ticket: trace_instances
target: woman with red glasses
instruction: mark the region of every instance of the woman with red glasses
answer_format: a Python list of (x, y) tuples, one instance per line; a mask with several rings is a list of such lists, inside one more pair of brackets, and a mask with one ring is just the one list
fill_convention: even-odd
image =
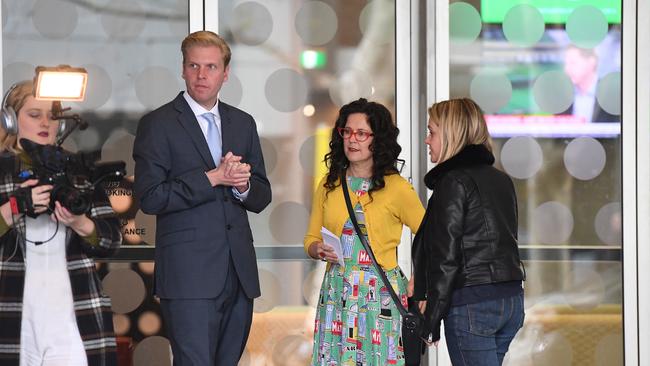
[[(305, 250), (310, 257), (328, 262), (320, 293), (316, 317), (312, 365), (350, 364), (363, 365), (405, 365), (402, 347), (400, 314), (386, 287), (391, 286), (405, 303), (408, 283), (397, 263), (396, 250), (400, 242), (404, 224), (416, 233), (424, 213), (424, 209), (414, 189), (399, 173), (397, 166), (401, 149), (397, 141), (399, 131), (393, 122), (389, 111), (382, 105), (362, 98), (342, 107), (332, 132), (330, 151), (324, 158), (330, 171), (319, 184), (314, 195), (309, 227), (304, 239)], [(341, 183), (345, 178), (359, 226), (390, 283), (384, 284), (355, 231), (348, 212)], [(322, 226), (334, 234), (341, 240), (343, 267), (333, 248), (323, 242), (321, 231)]]

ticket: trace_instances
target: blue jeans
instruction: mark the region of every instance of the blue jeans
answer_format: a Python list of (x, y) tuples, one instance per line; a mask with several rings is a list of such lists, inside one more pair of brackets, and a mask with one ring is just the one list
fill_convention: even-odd
[(448, 350), (453, 365), (490, 366), (500, 366), (512, 340), (524, 323), (524, 314), (523, 293), (509, 298), (486, 301), (478, 303), (450, 307), (449, 313), (444, 319), (445, 333)]

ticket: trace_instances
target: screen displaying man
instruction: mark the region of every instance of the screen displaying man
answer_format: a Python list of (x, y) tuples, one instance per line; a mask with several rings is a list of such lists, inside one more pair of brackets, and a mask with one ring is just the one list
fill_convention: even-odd
[(597, 87), (599, 79), (598, 72), (598, 57), (593, 49), (584, 49), (573, 46), (569, 46), (565, 51), (564, 64), (564, 71), (574, 85), (574, 101), (571, 107), (565, 114), (569, 114), (580, 117), (586, 122), (619, 122), (621, 118), (605, 111), (600, 105), (596, 97)]

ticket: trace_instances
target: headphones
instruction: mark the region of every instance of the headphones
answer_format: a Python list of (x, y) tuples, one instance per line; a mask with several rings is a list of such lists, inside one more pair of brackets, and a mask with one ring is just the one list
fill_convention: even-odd
[[(18, 135), (18, 120), (16, 112), (13, 107), (7, 105), (8, 98), (14, 90), (23, 83), (19, 82), (12, 85), (9, 89), (4, 95), (2, 102), (2, 109), (0, 115), (0, 126), (5, 130), (7, 134), (14, 135)], [(65, 120), (58, 120), (59, 124), (56, 137), (58, 138), (62, 135), (66, 128)]]

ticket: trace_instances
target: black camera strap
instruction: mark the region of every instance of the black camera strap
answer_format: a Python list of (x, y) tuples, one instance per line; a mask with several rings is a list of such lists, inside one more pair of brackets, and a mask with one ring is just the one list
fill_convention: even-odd
[(385, 286), (393, 300), (398, 310), (403, 317), (407, 316), (408, 312), (395, 292), (384, 271), (378, 263), (370, 246), (362, 232), (359, 226), (352, 206), (347, 184), (345, 172), (342, 172), (341, 182), (344, 195), (348, 212), (357, 234), (368, 255), (372, 261), (377, 273), (380, 275)]

